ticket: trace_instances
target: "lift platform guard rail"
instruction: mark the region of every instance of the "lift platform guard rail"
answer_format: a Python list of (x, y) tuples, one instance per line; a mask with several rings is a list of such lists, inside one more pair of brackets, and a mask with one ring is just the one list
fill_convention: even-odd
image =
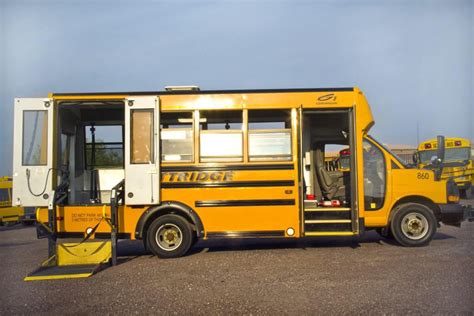
[[(81, 242), (57, 243), (57, 229), (56, 225), (57, 221), (55, 208), (63, 202), (67, 196), (67, 184), (65, 183), (59, 186), (56, 191), (52, 194), (53, 198), (48, 207), (49, 225), (47, 226), (43, 223), (37, 223), (38, 238), (48, 238), (49, 258), (41, 264), (39, 268), (26, 276), (23, 280), (28, 281), (54, 279), (79, 278), (88, 277), (101, 270), (107, 265), (115, 266), (117, 263), (117, 241), (118, 211), (119, 205), (123, 205), (124, 179), (111, 190), (110, 211), (110, 218), (107, 217), (106, 204), (102, 208), (103, 210), (102, 217), (94, 227), (87, 231)], [(111, 230), (109, 241), (93, 242), (89, 241), (102, 221), (106, 221), (109, 225)]]
[[(356, 87), (336, 88), (201, 91), (197, 86), (185, 87), (167, 87), (165, 91), (95, 93), (56, 93), (44, 98), (16, 98), (14, 107), (13, 204), (20, 207), (36, 207), (38, 237), (48, 239), (49, 256), (39, 269), (27, 276), (26, 280), (88, 277), (104, 266), (117, 264), (117, 239), (142, 240), (147, 250), (162, 259), (184, 256), (197, 241), (218, 238), (299, 238), (326, 236), (361, 236), (366, 230), (374, 230), (404, 246), (416, 247), (429, 245), (440, 224), (458, 226), (473, 215), (471, 207), (460, 205), (459, 191), (454, 181), (441, 177), (444, 160), (444, 140), (440, 137), (431, 169), (419, 169), (405, 163), (368, 133), (375, 122), (363, 91)], [(329, 153), (345, 149), (345, 168), (328, 168)]]

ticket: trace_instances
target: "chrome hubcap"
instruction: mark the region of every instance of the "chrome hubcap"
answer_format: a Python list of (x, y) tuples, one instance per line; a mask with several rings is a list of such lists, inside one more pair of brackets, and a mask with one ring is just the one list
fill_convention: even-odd
[(182, 241), (182, 233), (179, 227), (173, 224), (169, 223), (167, 224), (161, 225), (157, 231), (155, 238), (157, 245), (162, 249), (166, 251), (172, 251), (176, 249), (181, 245)]
[(417, 240), (421, 239), (427, 235), (429, 228), (428, 221), (425, 216), (419, 213), (413, 212), (404, 216), (401, 222), (401, 229), (403, 234), (408, 238), (413, 240)]

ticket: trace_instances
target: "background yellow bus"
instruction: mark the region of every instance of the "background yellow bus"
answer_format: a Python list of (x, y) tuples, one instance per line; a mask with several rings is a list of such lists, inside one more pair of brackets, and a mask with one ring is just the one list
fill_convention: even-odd
[(20, 222), (26, 225), (33, 224), (35, 216), (34, 212), (34, 208), (30, 207), (26, 207), (12, 206), (11, 193), (12, 195), (12, 177), (5, 176), (0, 178), (0, 225), (13, 225)]
[[(473, 158), (471, 155), (471, 142), (467, 139), (451, 137), (445, 139), (445, 157), (444, 162), (449, 165), (443, 168), (442, 179), (453, 179), (460, 191), (461, 197), (465, 197), (468, 195), (474, 181), (474, 169)], [(431, 159), (437, 155), (437, 139), (430, 139), (419, 144), (417, 152), (417, 158), (415, 158), (418, 168), (424, 168), (431, 165)]]

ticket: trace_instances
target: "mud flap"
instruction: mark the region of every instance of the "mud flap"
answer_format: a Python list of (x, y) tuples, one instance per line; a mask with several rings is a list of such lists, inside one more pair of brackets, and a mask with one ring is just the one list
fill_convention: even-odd
[(26, 276), (23, 281), (47, 280), (56, 279), (81, 278), (86, 278), (91, 276), (107, 266), (112, 256), (112, 246), (111, 241), (105, 241), (101, 242), (67, 243), (57, 244), (56, 255), (43, 262), (40, 267)]

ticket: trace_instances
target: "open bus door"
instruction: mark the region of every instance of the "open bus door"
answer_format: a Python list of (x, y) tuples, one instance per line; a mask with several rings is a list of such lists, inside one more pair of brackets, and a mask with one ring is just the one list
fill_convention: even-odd
[(14, 113), (14, 138), (13, 161), (13, 182), (12, 205), (17, 206), (32, 206), (36, 207), (43, 206), (48, 206), (52, 189), (53, 174), (53, 101), (50, 99), (34, 98), (19, 98), (15, 100)]
[(125, 200), (127, 205), (151, 205), (160, 203), (160, 192), (159, 188), (160, 178), (160, 157), (159, 134), (159, 98), (156, 96), (141, 97), (129, 98), (125, 100)]

